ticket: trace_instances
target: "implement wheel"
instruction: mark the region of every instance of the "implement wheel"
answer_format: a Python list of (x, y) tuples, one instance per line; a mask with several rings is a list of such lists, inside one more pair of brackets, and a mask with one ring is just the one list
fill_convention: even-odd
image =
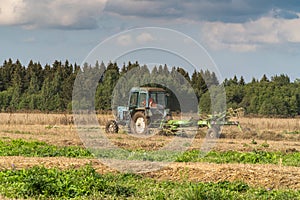
[(207, 137), (211, 139), (215, 139), (218, 138), (219, 134), (219, 131), (215, 128), (209, 128), (207, 132)]

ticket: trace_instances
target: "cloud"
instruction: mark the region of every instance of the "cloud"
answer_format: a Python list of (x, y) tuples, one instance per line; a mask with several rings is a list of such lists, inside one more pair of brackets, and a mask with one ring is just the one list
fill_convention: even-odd
[(162, 1), (154, 0), (110, 0), (107, 4), (105, 10), (109, 12), (123, 16), (132, 16), (144, 18), (159, 19), (179, 19), (181, 18), (193, 20), (209, 21), (211, 22), (216, 21), (240, 23), (252, 20), (256, 20), (264, 16), (272, 10), (277, 12), (277, 16), (281, 18), (289, 18), (298, 17), (294, 13), (300, 12), (300, 3), (296, 1), (289, 1), (289, 3), (279, 0), (201, 0), (190, 0), (182, 1), (166, 0)]
[(149, 42), (154, 40), (153, 36), (149, 33), (142, 33), (136, 37), (137, 42), (142, 44), (145, 43)]
[[(203, 41), (209, 45), (213, 49), (227, 49), (235, 51), (253, 51), (263, 46), (268, 45), (288, 43), (300, 43), (300, 29), (297, 27), (300, 27), (300, 18), (285, 19), (281, 18), (273, 17), (266, 16), (261, 18), (254, 21), (250, 21), (243, 23), (235, 23), (213, 22), (206, 22), (202, 24), (201, 32)], [(297, 16), (300, 16), (298, 13)]]
[(39, 28), (44, 28), (73, 29), (92, 29), (98, 27), (98, 20), (99, 16), (104, 8), (106, 0), (87, 0), (83, 1), (79, 0), (46, 0), (42, 1), (30, 0), (0, 0), (0, 7), (1, 11), (0, 14), (0, 25), (21, 25), (28, 29)]
[(122, 35), (117, 38), (117, 44), (124, 46), (127, 46), (132, 44), (133, 43), (131, 35), (127, 34), (126, 35)]
[(291, 19), (299, 18), (299, 17), (296, 12), (287, 10), (283, 10), (278, 8), (275, 8), (271, 10), (269, 14), (269, 16), (276, 18)]
[(181, 11), (175, 7), (176, 3), (172, 1), (168, 1), (148, 0), (125, 0), (127, 1), (121, 0), (111, 0), (107, 2), (105, 9), (106, 11), (114, 13), (123, 16), (135, 16), (139, 17), (148, 18), (171, 17), (178, 16), (182, 15), (182, 11)]
[(0, 0), (0, 25), (21, 25), (26, 29), (43, 28), (72, 29), (90, 29), (97, 28), (99, 23), (99, 16), (103, 13), (109, 13), (115, 16), (119, 16), (122, 21), (134, 16), (138, 19), (144, 19), (157, 20), (166, 22), (170, 22), (170, 20), (193, 21), (199, 22), (200, 21), (219, 22), (234, 23), (243, 23), (249, 21), (258, 19), (269, 14), (270, 17), (286, 19), (292, 19), (297, 18), (300, 11), (300, 3), (297, 1), (290, 1), (286, 2), (281, 0), (248, 0), (189, 0), (183, 1), (165, 0), (163, 1), (155, 0), (60, 0)]
[(145, 33), (136, 34), (138, 35), (132, 34), (134, 35), (130, 34), (120, 35), (121, 36), (117, 37), (117, 41), (116, 41), (118, 45), (125, 46), (133, 45), (138, 44), (144, 44), (155, 40), (155, 39), (150, 33), (144, 32)]
[(24, 22), (24, 18), (22, 18), (22, 14), (26, 7), (26, 4), (22, 1), (24, 0), (0, 0), (0, 24), (4, 25), (8, 25), (23, 24)]

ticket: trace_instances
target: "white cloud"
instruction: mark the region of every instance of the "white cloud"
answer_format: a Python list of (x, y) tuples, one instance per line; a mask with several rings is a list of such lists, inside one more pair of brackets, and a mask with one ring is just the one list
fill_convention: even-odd
[(0, 0), (0, 25), (22, 25), (26, 28), (32, 29), (38, 27), (44, 27), (83, 29), (88, 29), (97, 27), (98, 19), (103, 10), (107, 0), (87, 0), (83, 1), (79, 0), (46, 0), (42, 1), (28, 0)]
[(26, 7), (26, 4), (22, 1), (24, 0), (0, 0), (0, 24), (5, 25), (11, 25), (20, 24), (24, 23), (24, 19), (22, 16), (24, 11)]
[(243, 23), (235, 23), (213, 22), (204, 22), (201, 29), (202, 33), (202, 39), (213, 49), (228, 49), (234, 51), (253, 51), (260, 47), (264, 45), (279, 44), (289, 42), (300, 43), (300, 18), (288, 19), (269, 17), (263, 17), (254, 21), (250, 21)]
[(299, 43), (300, 41), (300, 28), (299, 30), (300, 24), (300, 19), (291, 19), (293, 20), (288, 20), (281, 24), (279, 32), (280, 37), (284, 40), (288, 42), (290, 42)]
[(131, 45), (133, 41), (132, 42), (132, 38), (131, 35), (127, 34), (126, 35), (122, 35), (117, 38), (117, 42), (119, 45), (126, 46)]
[(184, 41), (183, 39), (184, 44), (189, 44), (187, 45), (191, 44), (195, 44), (194, 43), (193, 39), (189, 38), (184, 38)]
[(155, 40), (155, 39), (150, 33), (144, 32), (143, 33), (137, 34), (129, 34), (121, 35), (118, 37), (116, 42), (118, 45), (125, 46), (140, 44), (143, 44), (151, 42)]
[(153, 36), (149, 33), (145, 33), (147, 32), (143, 33), (142, 33), (136, 37), (137, 42), (142, 44), (145, 43), (150, 42), (154, 40)]

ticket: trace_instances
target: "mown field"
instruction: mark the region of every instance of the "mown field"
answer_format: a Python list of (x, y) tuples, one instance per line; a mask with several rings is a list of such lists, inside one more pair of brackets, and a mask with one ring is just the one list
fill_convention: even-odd
[[(300, 199), (300, 119), (241, 118), (242, 132), (236, 127), (225, 127), (220, 139), (210, 152), (203, 157), (199, 157), (201, 145), (206, 131), (200, 129), (185, 153), (177, 153), (165, 151), (160, 155), (167, 155), (173, 162), (158, 171), (153, 171), (136, 174), (120, 172), (103, 164), (90, 152), (85, 148), (77, 133), (76, 127), (72, 123), (72, 115), (54, 114), (0, 113), (0, 194), (2, 198), (11, 199), (109, 199)], [(135, 138), (121, 130), (120, 134), (107, 135), (110, 141), (115, 145), (129, 152), (132, 160), (152, 161), (162, 159), (152, 152), (159, 150), (172, 140), (174, 136), (165, 136), (155, 135), (149, 138)], [(111, 115), (98, 115), (100, 125), (99, 130), (110, 119)], [(128, 158), (128, 155), (117, 152), (120, 159)], [(108, 157), (112, 156), (111, 151), (100, 152)]]

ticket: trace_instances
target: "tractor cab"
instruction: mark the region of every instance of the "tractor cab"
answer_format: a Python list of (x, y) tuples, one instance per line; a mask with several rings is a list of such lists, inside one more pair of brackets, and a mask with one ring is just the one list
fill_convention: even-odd
[(165, 90), (161, 88), (151, 87), (141, 87), (137, 88), (132, 88), (130, 92), (129, 105), (129, 110), (131, 118), (130, 124), (130, 128), (133, 133), (141, 134), (145, 134), (149, 127), (159, 127), (161, 123), (169, 113), (169, 109), (166, 108), (167, 102), (167, 94)]
[(143, 110), (151, 108), (157, 108), (162, 109), (166, 108), (167, 102), (167, 95), (165, 90), (161, 88), (147, 87), (142, 87), (140, 88), (132, 88), (130, 92), (129, 105), (129, 110)]

